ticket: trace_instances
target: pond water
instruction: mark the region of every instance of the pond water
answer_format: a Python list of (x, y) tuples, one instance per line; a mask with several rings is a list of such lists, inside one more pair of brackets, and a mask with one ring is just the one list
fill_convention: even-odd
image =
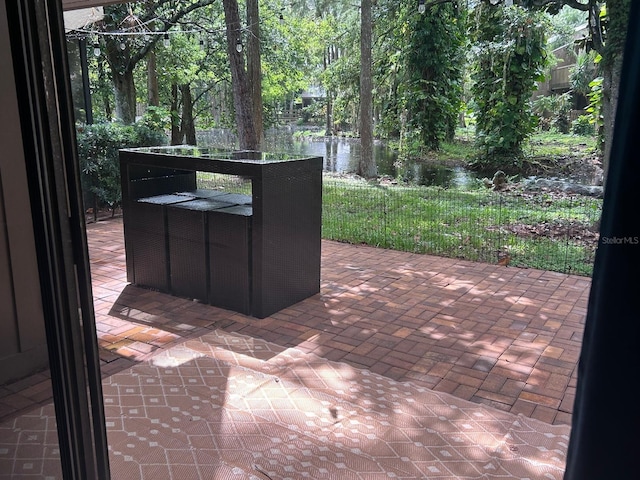
[[(360, 141), (356, 138), (334, 137), (317, 137), (309, 136), (302, 138), (294, 136), (295, 132), (303, 129), (293, 126), (271, 129), (265, 133), (265, 151), (289, 153), (311, 156), (320, 156), (324, 158), (324, 170), (328, 172), (349, 174), (355, 172), (361, 155)], [(478, 184), (484, 176), (461, 167), (451, 167), (418, 163), (399, 165), (397, 153), (382, 142), (374, 142), (373, 154), (378, 170), (378, 175), (401, 179), (415, 184), (429, 186), (438, 186), (446, 188), (468, 188)], [(215, 129), (199, 132), (197, 140), (200, 147), (216, 147), (235, 148), (236, 142), (235, 134), (226, 129)], [(564, 178), (552, 178), (546, 179), (534, 177), (523, 179), (530, 183), (542, 180), (553, 182), (543, 186), (561, 190), (576, 185), (598, 185), (596, 176), (574, 176), (568, 175)], [(304, 131), (310, 131), (305, 126)]]
[[(360, 139), (337, 137), (312, 137), (300, 138), (294, 137), (295, 127), (268, 130), (265, 135), (265, 150), (276, 152), (281, 152), (312, 156), (320, 156), (324, 158), (324, 171), (329, 172), (346, 174), (355, 172), (361, 155)], [(397, 160), (397, 153), (382, 142), (376, 141), (373, 147), (373, 153), (380, 176), (388, 176), (394, 178), (400, 178), (417, 184), (429, 186), (441, 186), (446, 188), (461, 187), (467, 187), (476, 182), (477, 175), (461, 167), (452, 168), (434, 165), (415, 164), (406, 166), (399, 166)], [(235, 146), (235, 136), (225, 129), (214, 129), (198, 133), (198, 145), (203, 147), (218, 146)]]

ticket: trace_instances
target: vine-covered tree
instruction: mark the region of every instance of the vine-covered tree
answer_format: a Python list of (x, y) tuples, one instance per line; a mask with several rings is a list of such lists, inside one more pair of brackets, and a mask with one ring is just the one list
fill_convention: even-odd
[(458, 6), (457, 2), (426, 3), (424, 14), (413, 14), (406, 57), (407, 74), (405, 100), (409, 126), (420, 140), (422, 147), (432, 150), (437, 150), (443, 141), (453, 139), (462, 102), (463, 82), (463, 75), (465, 63), (464, 48), (466, 41), (466, 11)]
[(465, 53), (467, 8), (465, 3), (447, 0), (426, 0), (422, 14), (418, 8), (418, 2), (379, 0), (376, 10), (376, 39), (374, 53), (374, 69), (376, 134), (383, 138), (399, 139), (398, 148), (401, 159), (420, 157), (430, 150), (437, 150), (443, 141), (451, 139), (454, 134), (463, 100), (463, 80), (466, 69)]
[(473, 27), (473, 54), (474, 58), (472, 91), (476, 113), (476, 139), (479, 150), (475, 165), (480, 170), (500, 170), (517, 173), (521, 170), (523, 157), (522, 146), (525, 139), (533, 132), (536, 122), (529, 104), (532, 92), (536, 89), (536, 81), (543, 79), (543, 70), (547, 61), (545, 29), (545, 19), (542, 14), (526, 10), (519, 6), (495, 6), (491, 0), (484, 0), (477, 5), (474, 14), (476, 23)]

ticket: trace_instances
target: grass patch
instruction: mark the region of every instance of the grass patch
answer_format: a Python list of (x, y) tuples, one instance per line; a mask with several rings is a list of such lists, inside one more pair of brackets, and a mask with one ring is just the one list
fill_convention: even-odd
[(361, 243), (384, 248), (495, 263), (506, 255), (510, 256), (510, 265), (586, 275), (591, 273), (597, 237), (594, 233), (601, 207), (601, 200), (589, 197), (540, 195), (527, 196), (511, 192), (501, 193), (484, 190), (462, 191), (434, 187), (381, 185), (363, 181), (325, 176), (323, 195), (323, 238), (357, 244)]
[(439, 151), (434, 153), (434, 154), (439, 161), (450, 164), (452, 163), (457, 164), (463, 164), (470, 160), (475, 155), (476, 149), (473, 142), (467, 142), (459, 140), (451, 142), (443, 142)]
[(205, 189), (223, 190), (229, 193), (237, 193), (251, 195), (252, 193), (252, 188), (251, 181), (248, 179), (240, 176), (198, 171), (196, 177), (196, 183), (198, 188)]
[[(525, 156), (524, 161), (524, 173), (532, 173), (529, 171), (540, 169), (541, 171), (558, 169), (558, 173), (567, 173), (562, 171), (567, 161), (576, 160), (598, 155), (597, 141), (595, 136), (585, 136), (570, 134), (564, 134), (552, 132), (538, 132), (530, 137), (523, 146)], [(423, 161), (441, 165), (466, 165), (477, 157), (478, 151), (475, 145), (475, 134), (472, 127), (458, 128), (453, 142), (443, 142), (438, 151), (431, 151), (421, 159), (412, 159), (416, 161)]]
[(532, 156), (540, 157), (541, 156), (573, 156), (587, 154), (593, 154), (597, 152), (597, 142), (595, 136), (586, 136), (548, 132), (540, 132), (533, 135), (525, 145), (525, 151), (529, 151)]

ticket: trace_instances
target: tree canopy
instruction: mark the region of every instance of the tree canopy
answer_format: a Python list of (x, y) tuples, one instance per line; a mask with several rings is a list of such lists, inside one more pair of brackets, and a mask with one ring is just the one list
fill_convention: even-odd
[[(602, 55), (603, 115), (612, 120), (616, 81), (626, 29), (626, 13), (631, 0), (610, 0), (605, 4), (591, 0), (378, 0), (370, 4), (372, 14), (368, 16), (368, 2), (348, 3), (336, 0), (258, 0), (258, 12), (247, 13), (247, 4), (236, 0), (151, 0), (105, 7), (105, 20), (73, 34), (86, 36), (99, 54), (90, 63), (96, 118), (132, 123), (151, 106), (160, 117), (165, 112), (173, 143), (195, 142), (195, 128), (226, 127), (238, 129), (245, 146), (257, 146), (259, 133), (251, 133), (256, 114), (252, 107), (261, 99), (264, 126), (274, 125), (293, 114), (324, 126), (326, 134), (360, 135), (364, 111), (375, 137), (397, 140), (401, 152), (414, 156), (437, 148), (450, 137), (471, 106), (477, 121), (478, 144), (486, 157), (510, 161), (519, 157), (522, 142), (535, 126), (528, 100), (548, 61), (551, 46), (572, 39), (571, 25), (581, 18), (588, 22), (591, 33), (587, 45)], [(300, 94), (314, 91), (316, 102), (306, 103)], [(249, 94), (257, 80), (261, 84), (258, 98)], [(259, 56), (250, 47), (253, 38), (259, 38)], [(250, 72), (258, 60), (260, 76)], [(370, 17), (370, 33), (361, 27)], [(370, 58), (370, 70), (363, 68), (363, 60)], [(371, 71), (370, 85), (362, 79)], [(370, 95), (372, 104), (361, 110)], [(255, 0), (248, 2), (255, 9)]]

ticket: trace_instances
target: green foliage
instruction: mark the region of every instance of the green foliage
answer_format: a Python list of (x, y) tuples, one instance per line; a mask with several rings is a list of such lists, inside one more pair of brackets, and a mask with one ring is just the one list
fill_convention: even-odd
[(83, 126), (77, 133), (77, 140), (82, 186), (86, 199), (91, 198), (93, 203), (93, 208), (107, 206), (113, 211), (119, 204), (121, 200), (121, 190), (118, 151), (122, 148), (162, 145), (167, 144), (167, 138), (163, 131), (150, 128), (147, 124), (141, 122), (133, 125), (125, 125), (117, 123), (103, 123)]
[(476, 23), (473, 32), (475, 60), (474, 64), (472, 93), (474, 97), (477, 124), (476, 139), (479, 149), (479, 155), (474, 164), (479, 170), (491, 170), (500, 169), (508, 173), (517, 173), (522, 164), (522, 143), (535, 129), (537, 122), (529, 106), (529, 100), (547, 62), (545, 30), (545, 18), (541, 13), (527, 11), (517, 6), (507, 7), (493, 7), (486, 3), (479, 3), (475, 12)]
[(594, 126), (589, 115), (582, 115), (575, 119), (572, 123), (572, 133), (576, 135), (581, 135), (585, 136), (594, 135), (595, 131)]
[(263, 47), (261, 51), (262, 75), (262, 85), (265, 125), (276, 125), (280, 111), (287, 107), (289, 102), (314, 83), (315, 67), (319, 62), (325, 45), (323, 41), (330, 30), (330, 24), (325, 20), (316, 21), (308, 16), (288, 14), (283, 3), (277, 1), (261, 5), (261, 38)]
[(533, 101), (532, 106), (532, 111), (538, 118), (538, 125), (543, 130), (548, 130), (552, 128), (561, 133), (569, 133), (570, 127), (569, 115), (571, 110), (572, 104), (571, 94), (567, 92), (559, 95), (548, 95), (542, 96)]
[(138, 123), (142, 126), (146, 126), (152, 131), (160, 132), (170, 128), (171, 119), (170, 118), (170, 112), (166, 108), (162, 107), (149, 106)]
[(612, 66), (622, 57), (626, 38), (628, 24), (629, 12), (632, 0), (607, 0), (606, 4), (601, 8), (600, 18), (605, 28), (605, 43), (604, 48), (601, 53), (603, 58), (603, 64), (605, 68)]
[(589, 83), (590, 91), (587, 96), (590, 102), (586, 109), (587, 114), (590, 118), (590, 122), (594, 125), (600, 141), (600, 143), (602, 149), (604, 140), (603, 136), (604, 118), (602, 112), (604, 98), (603, 97), (603, 77), (598, 77)]
[(549, 34), (549, 47), (551, 50), (573, 43), (577, 27), (584, 25), (588, 20), (588, 12), (578, 10), (567, 5), (564, 5), (557, 14), (551, 15), (550, 29)]
[(575, 92), (586, 96), (590, 91), (590, 85), (591, 81), (598, 77), (598, 63), (596, 59), (598, 55), (593, 49), (588, 52), (581, 52), (577, 57), (575, 66), (571, 69), (570, 78), (572, 89)]
[(329, 95), (328, 101), (332, 101), (332, 121), (334, 130), (345, 130), (357, 125), (357, 115), (359, 111), (360, 67), (360, 28), (357, 9), (350, 8), (346, 9), (344, 4), (338, 6), (339, 2), (332, 2), (337, 5), (328, 5), (322, 13), (318, 12), (314, 15), (323, 19), (326, 30), (323, 35), (325, 42), (321, 55), (318, 59), (320, 68), (318, 79)]
[[(446, 147), (458, 122), (458, 111), (463, 103), (474, 108), (478, 135), (478, 164), (481, 168), (486, 160), (495, 161), (501, 169), (517, 168), (520, 162), (518, 144), (534, 129), (536, 122), (527, 103), (531, 89), (545, 59), (543, 23), (540, 18), (517, 7), (490, 6), (488, 2), (448, 2), (430, 5), (424, 14), (418, 14), (415, 1), (376, 0), (373, 11), (373, 67), (375, 136), (397, 140), (404, 156), (436, 155), (433, 150)], [(358, 4), (334, 0), (308, 2), (277, 0), (260, 0), (260, 13), (264, 122), (265, 128), (277, 122), (305, 89), (320, 85), (331, 100), (297, 111), (304, 120), (315, 123), (324, 122), (329, 112), (334, 125), (345, 131), (357, 124), (359, 108), (360, 32)], [(119, 41), (122, 37), (98, 36), (103, 55), (91, 60), (91, 83), (95, 118), (112, 120), (114, 100), (109, 68), (122, 69), (153, 42), (158, 71), (160, 108), (151, 107), (142, 121), (152, 128), (167, 128), (165, 113), (171, 106), (171, 84), (189, 84), (193, 97), (196, 128), (233, 127), (234, 121), (229, 69), (226, 54), (225, 25), (221, 2), (213, 2), (186, 15), (171, 25), (171, 46), (164, 46), (161, 35), (126, 37), (127, 49), (118, 50), (118, 62), (106, 66), (107, 41)], [(132, 20), (131, 13), (153, 29), (160, 30), (170, 25), (164, 22), (178, 8), (196, 3), (159, 0), (104, 7), (109, 15), (99, 28), (118, 30)], [(567, 38), (584, 13), (565, 8), (554, 20), (556, 26), (547, 32), (560, 33)], [(140, 61), (134, 72), (138, 106), (147, 104), (148, 72), (144, 61)], [(473, 75), (477, 90), (473, 90), (473, 99), (463, 87), (468, 77), (463, 49), (478, 63)], [(556, 130), (567, 130), (569, 124), (549, 121)], [(468, 36), (464, 27), (471, 18), (475, 27)], [(180, 92), (178, 88), (174, 108), (180, 113)], [(470, 17), (465, 5), (479, 5)]]
[(462, 84), (464, 59), (465, 31), (465, 13), (452, 4), (448, 3), (429, 8), (424, 15), (416, 14), (409, 34), (409, 44), (406, 57), (407, 73), (407, 82), (402, 88), (404, 108), (408, 111), (409, 128), (417, 131), (423, 147), (430, 150), (437, 150), (442, 142), (453, 138), (462, 102)]
[(89, 58), (89, 80), (91, 95), (91, 103), (94, 122), (104, 122), (111, 121), (113, 116), (114, 96), (113, 85), (107, 67), (107, 62), (103, 55), (97, 57), (92, 54)]
[(592, 133), (585, 136), (575, 134), (571, 135), (567, 135), (552, 131), (540, 131), (530, 136), (525, 143), (528, 154), (531, 158), (535, 159), (546, 158), (544, 159), (562, 158), (566, 159), (573, 158), (577, 160), (584, 159), (585, 156), (593, 154), (596, 150), (596, 141)]

